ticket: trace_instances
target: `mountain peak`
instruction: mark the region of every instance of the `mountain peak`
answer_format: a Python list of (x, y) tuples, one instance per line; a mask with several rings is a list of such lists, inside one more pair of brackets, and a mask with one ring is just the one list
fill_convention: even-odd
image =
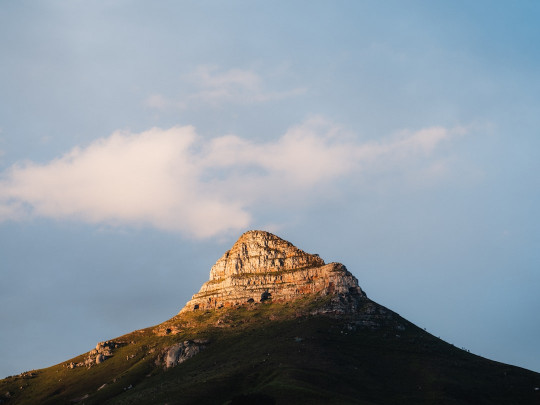
[(211, 268), (209, 279), (180, 312), (235, 306), (271, 300), (276, 301), (292, 301), (307, 294), (329, 296), (352, 295), (365, 297), (355, 277), (340, 263), (327, 264), (316, 254), (307, 253), (275, 235), (265, 231), (253, 230), (244, 233), (224, 255)]
[(261, 273), (284, 271), (295, 269), (302, 267), (315, 267), (325, 265), (324, 261), (317, 255), (307, 253), (299, 249), (289, 242), (284, 240), (273, 234), (265, 231), (253, 230), (244, 233), (235, 243), (216, 263), (212, 268), (210, 274), (210, 280), (217, 280), (227, 277), (244, 274)]

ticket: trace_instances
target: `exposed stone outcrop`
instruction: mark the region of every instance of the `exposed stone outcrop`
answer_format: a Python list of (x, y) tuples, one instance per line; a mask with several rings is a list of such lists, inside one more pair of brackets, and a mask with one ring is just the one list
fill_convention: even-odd
[(271, 301), (291, 301), (310, 293), (323, 296), (332, 296), (333, 310), (342, 311), (356, 308), (358, 299), (366, 297), (358, 285), (357, 279), (340, 263), (326, 264), (318, 255), (306, 253), (293, 245), (268, 232), (260, 231), (250, 231), (243, 234), (228, 252), (224, 254), (211, 269), (210, 278), (193, 297), (180, 312), (235, 306), (249, 303)]
[(78, 367), (90, 367), (96, 364), (100, 364), (109, 358), (113, 356), (115, 349), (126, 344), (124, 343), (111, 340), (97, 343), (96, 348), (90, 351), (84, 361), (77, 363), (71, 362), (64, 365), (68, 368), (72, 369)]
[(204, 349), (208, 341), (204, 340), (197, 340), (191, 341), (191, 340), (178, 343), (166, 348), (163, 355), (159, 357), (156, 362), (158, 364), (162, 364), (165, 369), (173, 367), (194, 356)]

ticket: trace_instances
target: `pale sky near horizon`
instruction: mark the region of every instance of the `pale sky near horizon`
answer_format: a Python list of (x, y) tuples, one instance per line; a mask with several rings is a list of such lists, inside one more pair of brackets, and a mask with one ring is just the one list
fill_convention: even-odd
[(328, 261), (341, 261), (356, 276), (369, 297), (447, 341), (482, 356), (540, 372), (540, 236), (538, 208), (540, 204), (540, 3), (533, 1), (185, 1), (0, 1), (0, 377), (50, 366), (92, 349), (96, 343), (163, 321), (176, 314), (207, 279), (212, 264), (248, 229), (265, 229)]

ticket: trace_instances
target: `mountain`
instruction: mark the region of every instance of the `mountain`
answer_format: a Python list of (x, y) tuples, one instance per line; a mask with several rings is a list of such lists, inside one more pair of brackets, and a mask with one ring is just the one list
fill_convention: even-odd
[(347, 298), (358, 295), (365, 298), (365, 295), (358, 285), (358, 281), (342, 264), (336, 263), (327, 264), (317, 255), (309, 254), (297, 248), (289, 242), (285, 241), (270, 233), (262, 231), (250, 231), (241, 236), (231, 249), (224, 254), (211, 269), (210, 278), (179, 313), (183, 313), (193, 310), (203, 310), (237, 306), (253, 302), (263, 302), (268, 299), (274, 302), (282, 302), (293, 301), (306, 295), (315, 296), (329, 296)]
[(540, 404), (540, 374), (480, 357), (457, 348), (433, 336), (386, 308), (370, 300), (359, 286), (356, 278), (340, 263), (327, 264), (317, 255), (309, 254), (268, 232), (248, 231), (212, 267), (209, 279), (176, 316), (160, 324), (100, 343), (89, 352), (49, 368), (27, 372), (0, 381), (0, 403), (11, 404), (376, 404)]

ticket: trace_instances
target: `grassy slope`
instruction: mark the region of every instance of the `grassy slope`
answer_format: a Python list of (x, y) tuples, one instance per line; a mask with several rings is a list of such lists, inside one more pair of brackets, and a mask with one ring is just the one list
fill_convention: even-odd
[[(165, 322), (160, 328), (178, 328), (182, 331), (176, 335), (157, 336), (151, 327), (114, 340), (128, 343), (116, 350), (113, 357), (89, 369), (83, 368), (68, 369), (62, 365), (36, 371), (33, 377), (13, 377), (0, 381), (0, 395), (8, 391), (12, 394), (6, 404), (65, 404), (89, 394), (80, 404), (163, 404), (280, 403), (434, 404), (540, 404), (540, 393), (533, 390), (540, 385), (540, 374), (484, 359), (458, 349), (432, 336), (394, 314), (392, 319), (384, 320), (379, 328), (355, 327), (355, 319), (305, 315), (321, 303), (306, 299), (290, 304), (260, 304), (234, 309), (188, 313)], [(155, 365), (155, 358), (174, 342), (198, 338), (210, 339), (207, 348), (194, 357), (167, 371)], [(84, 355), (70, 361), (83, 361)], [(400, 324), (406, 326), (404, 330), (395, 328)], [(131, 384), (133, 389), (123, 390)]]

